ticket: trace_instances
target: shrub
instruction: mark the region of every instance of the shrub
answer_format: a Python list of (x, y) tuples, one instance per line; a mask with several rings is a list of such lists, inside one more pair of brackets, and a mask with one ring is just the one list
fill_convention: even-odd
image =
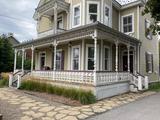
[(50, 84), (42, 82), (31, 80), (26, 80), (28, 81), (24, 80), (26, 81), (22, 81), (20, 89), (32, 91), (39, 92), (45, 92), (51, 94), (55, 94), (57, 95), (66, 97), (71, 99), (80, 101), (82, 105), (83, 104), (91, 104), (96, 102), (96, 98), (95, 97), (91, 91), (85, 91), (81, 89), (72, 88), (68, 88), (64, 87), (54, 86)]
[(156, 82), (158, 83), (153, 83), (149, 85), (149, 90), (156, 91), (160, 91), (160, 82)]
[(9, 80), (9, 73), (1, 73), (1, 75), (2, 79)]
[(1, 79), (0, 82), (0, 88), (3, 87), (4, 87), (8, 86), (9, 80), (7, 79)]

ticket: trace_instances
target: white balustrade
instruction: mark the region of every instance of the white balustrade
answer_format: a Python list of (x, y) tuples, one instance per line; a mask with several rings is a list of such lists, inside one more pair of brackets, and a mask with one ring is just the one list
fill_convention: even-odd
[(92, 84), (93, 80), (93, 72), (86, 72), (76, 71), (78, 72), (74, 71), (34, 71), (30, 74), (34, 77), (37, 77), (43, 79), (58, 81), (72, 82), (76, 83), (91, 84)]
[(121, 82), (130, 81), (131, 79), (130, 73), (126, 72), (97, 72), (97, 85), (101, 85), (112, 84)]

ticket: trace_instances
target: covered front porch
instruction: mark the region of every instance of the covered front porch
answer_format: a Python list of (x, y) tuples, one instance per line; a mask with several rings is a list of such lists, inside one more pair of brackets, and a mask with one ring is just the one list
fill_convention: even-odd
[(72, 29), (62, 33), (58, 33), (54, 35), (41, 38), (16, 46), (15, 53), (15, 58), (14, 71), (16, 71), (16, 63), (17, 51), (22, 51), (22, 74), (24, 71), (24, 54), (27, 49), (32, 49), (31, 66), (31, 75), (42, 79), (46, 79), (60, 81), (64, 81), (80, 83), (91, 84), (91, 83), (95, 86), (103, 84), (105, 81), (109, 82), (109, 81), (113, 82), (120, 80), (129, 80), (129, 74), (131, 73), (136, 74), (139, 70), (139, 62), (140, 44), (139, 40), (119, 32), (108, 27), (98, 22), (92, 24)]

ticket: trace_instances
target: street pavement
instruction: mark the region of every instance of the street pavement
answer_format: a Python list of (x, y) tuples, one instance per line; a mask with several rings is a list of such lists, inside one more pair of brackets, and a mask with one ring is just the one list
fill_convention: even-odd
[(148, 96), (144, 98), (142, 98), (137, 101), (127, 104), (111, 110), (102, 114), (94, 116), (86, 120), (160, 120), (160, 93), (156, 93), (155, 95)]

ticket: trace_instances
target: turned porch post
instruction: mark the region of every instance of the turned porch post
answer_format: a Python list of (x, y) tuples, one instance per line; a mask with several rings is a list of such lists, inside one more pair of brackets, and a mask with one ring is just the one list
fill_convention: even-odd
[(17, 60), (17, 49), (15, 49), (14, 52), (14, 74), (16, 72)]
[(57, 3), (55, 3), (54, 8), (54, 32), (56, 35), (57, 31), (57, 7), (58, 9)]
[(128, 72), (130, 72), (130, 45), (127, 45), (127, 49), (128, 57)]
[(34, 46), (31, 47), (32, 52), (31, 65), (31, 73), (33, 71), (34, 61)]
[(56, 59), (57, 47), (57, 42), (55, 40), (53, 44), (54, 48), (54, 69), (52, 70), (56, 71)]
[(115, 71), (118, 72), (118, 61), (119, 63), (118, 58), (119, 48), (118, 50), (119, 46), (119, 42), (117, 40), (115, 43), (116, 48), (116, 52), (115, 63)]
[(22, 75), (24, 72), (24, 59), (25, 49), (22, 49)]
[(97, 68), (97, 30), (95, 28), (94, 35), (92, 36), (94, 40), (94, 84), (96, 87), (97, 83), (97, 78), (96, 74)]

